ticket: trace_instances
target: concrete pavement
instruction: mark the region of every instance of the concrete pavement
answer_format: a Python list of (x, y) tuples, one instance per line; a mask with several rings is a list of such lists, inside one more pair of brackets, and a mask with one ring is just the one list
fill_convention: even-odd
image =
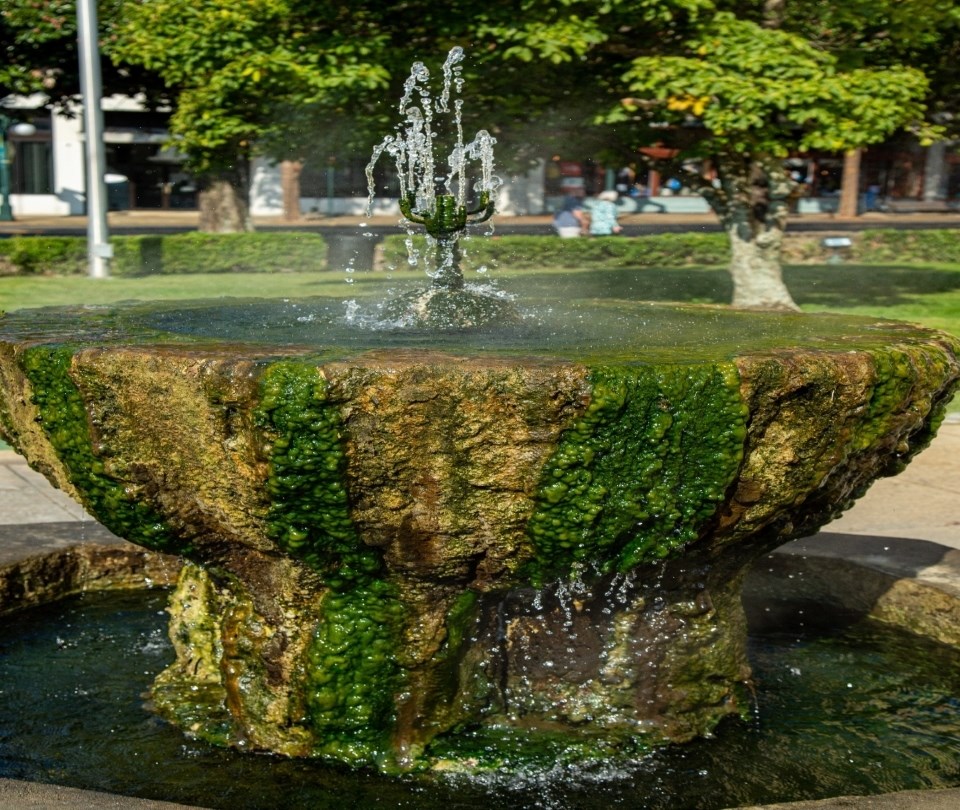
[[(843, 218), (830, 214), (791, 215), (786, 232), (811, 231), (827, 233), (835, 231), (853, 231), (871, 228), (923, 229), (960, 228), (960, 212), (932, 213), (902, 213), (870, 212), (854, 218)], [(108, 227), (111, 233), (133, 233), (196, 230), (199, 225), (199, 213), (195, 210), (134, 210), (109, 212)], [(398, 229), (399, 215), (369, 217), (345, 215), (331, 216), (308, 214), (295, 221), (288, 221), (280, 216), (252, 216), (254, 224), (258, 229), (335, 230), (358, 228), (363, 223), (371, 230)], [(717, 218), (713, 213), (635, 213), (620, 215), (619, 220), (628, 234), (647, 232), (720, 230)], [(85, 233), (87, 225), (86, 216), (24, 215), (11, 222), (0, 222), (0, 236), (11, 235)], [(515, 216), (497, 215), (495, 223), (498, 232), (551, 233), (551, 217), (547, 215)]]

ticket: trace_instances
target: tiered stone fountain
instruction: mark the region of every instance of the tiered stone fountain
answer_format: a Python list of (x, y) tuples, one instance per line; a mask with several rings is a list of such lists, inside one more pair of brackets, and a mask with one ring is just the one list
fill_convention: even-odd
[[(424, 348), (426, 328), (358, 331), (343, 343), (336, 317), (312, 319), (292, 341), (271, 331), (290, 314), (288, 304), (243, 303), (21, 312), (0, 317), (0, 427), (6, 440), (115, 533), (145, 547), (183, 556), (187, 563), (169, 606), (177, 660), (153, 686), (156, 710), (194, 736), (248, 749), (374, 765), (386, 771), (480, 765), (496, 751), (452, 760), (449, 741), (474, 729), (522, 730), (529, 746), (551, 740), (576, 753), (624, 750), (706, 734), (724, 717), (743, 713), (749, 676), (739, 585), (751, 560), (792, 538), (811, 533), (841, 511), (878, 476), (894, 473), (930, 440), (960, 373), (958, 341), (939, 332), (875, 321), (620, 302), (556, 319), (524, 317), (522, 301), (507, 320), (436, 335), (441, 348)], [(446, 223), (433, 237), (449, 253), (472, 210), (489, 212), (490, 186), (471, 204), (457, 190), (406, 196), (408, 219)], [(455, 259), (440, 262), (444, 293), (461, 287)], [(593, 324), (614, 314), (614, 330)], [(240, 331), (218, 336), (221, 321)]]

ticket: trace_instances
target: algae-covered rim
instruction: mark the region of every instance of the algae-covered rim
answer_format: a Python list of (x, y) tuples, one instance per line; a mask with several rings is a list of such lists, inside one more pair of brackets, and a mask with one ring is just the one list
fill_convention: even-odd
[(861, 316), (744, 310), (720, 305), (665, 304), (614, 299), (564, 302), (547, 307), (519, 308), (521, 317), (511, 322), (464, 330), (403, 329), (380, 317), (383, 304), (362, 304), (321, 296), (296, 299), (229, 298), (187, 301), (132, 302), (100, 306), (51, 307), (14, 311), (0, 317), (0, 344), (71, 344), (79, 348), (153, 344), (250, 355), (313, 354), (326, 359), (341, 359), (358, 354), (399, 350), (430, 353), (436, 363), (446, 354), (456, 357), (536, 357), (587, 363), (716, 362), (739, 356), (782, 352), (795, 349), (834, 352), (878, 349), (895, 344), (942, 343), (960, 351), (960, 341), (944, 333), (910, 324)]

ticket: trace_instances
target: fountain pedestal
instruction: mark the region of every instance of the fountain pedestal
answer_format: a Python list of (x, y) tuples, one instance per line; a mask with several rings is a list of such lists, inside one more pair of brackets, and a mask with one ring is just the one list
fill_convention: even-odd
[[(0, 426), (10, 443), (114, 532), (144, 546), (183, 555), (189, 562), (170, 604), (177, 661), (158, 679), (153, 700), (161, 712), (192, 734), (243, 748), (375, 764), (388, 771), (449, 762), (451, 739), (477, 728), (516, 729), (584, 753), (690, 739), (746, 708), (739, 696), (748, 676), (738, 584), (749, 561), (794, 537), (810, 533), (843, 509), (878, 476), (893, 473), (929, 440), (960, 372), (956, 340), (928, 330), (854, 320), (840, 337), (791, 337), (799, 316), (750, 316), (750, 323), (782, 317), (769, 332), (787, 337), (689, 359), (619, 343), (614, 357), (579, 364), (570, 354), (511, 350), (495, 358), (486, 351), (259, 346), (166, 334), (126, 324), (121, 314), (57, 313), (44, 329), (28, 314), (0, 319)], [(681, 311), (711, 328), (738, 314), (704, 308)]]

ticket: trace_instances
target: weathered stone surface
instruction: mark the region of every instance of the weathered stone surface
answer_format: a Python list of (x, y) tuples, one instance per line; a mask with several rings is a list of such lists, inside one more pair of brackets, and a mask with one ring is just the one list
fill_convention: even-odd
[(199, 736), (250, 748), (406, 769), (430, 761), (432, 741), (452, 729), (489, 722), (619, 739), (686, 740), (744, 708), (737, 695), (747, 677), (739, 582), (750, 559), (831, 519), (879, 475), (891, 473), (927, 442), (960, 372), (957, 341), (941, 334), (890, 326), (880, 340), (870, 331), (820, 346), (762, 346), (715, 359), (639, 356), (587, 364), (540, 356), (482, 357), (420, 349), (363, 352), (328, 360), (307, 350), (187, 343), (148, 347), (111, 339), (76, 345), (0, 336), (0, 424), (6, 437), (54, 481), (77, 492), (87, 508), (118, 535), (190, 559), (171, 605), (177, 661), (158, 681), (154, 699), (164, 714)]
[(143, 588), (149, 586), (170, 586), (176, 581), (180, 568), (179, 562), (176, 558), (145, 551), (130, 544), (108, 545), (88, 543), (29, 556), (0, 566), (0, 615), (8, 614), (24, 608), (45, 604), (85, 591)]

